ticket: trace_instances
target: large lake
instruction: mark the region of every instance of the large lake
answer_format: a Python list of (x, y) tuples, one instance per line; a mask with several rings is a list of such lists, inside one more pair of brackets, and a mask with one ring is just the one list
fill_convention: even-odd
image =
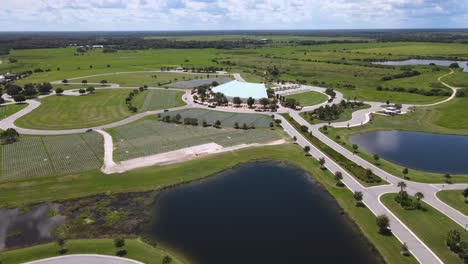
[(381, 257), (372, 250), (368, 243), (357, 230), (326, 190), (317, 183), (305, 172), (295, 167), (281, 163), (263, 162), (242, 165), (204, 180), (183, 185), (162, 191), (156, 198), (154, 208), (154, 215), (144, 232), (149, 232), (153, 239), (184, 256), (194, 262), (203, 264), (258, 263), (280, 264), (289, 263), (381, 263)]
[(375, 153), (387, 160), (398, 164), (405, 167), (426, 171), (440, 173), (463, 174), (468, 174), (468, 157), (467, 153), (468, 147), (468, 136), (463, 136), (404, 131), (399, 131), (393, 130), (391, 131), (377, 131), (353, 135), (349, 137), (350, 142), (359, 146), (359, 148), (373, 154)]
[(467, 61), (459, 61), (441, 60), (437, 60), (417, 59), (408, 59), (410, 60), (394, 61), (390, 61), (374, 62), (374, 64), (385, 65), (403, 66), (408, 65), (427, 65), (434, 64), (440, 66), (450, 66), (450, 64), (454, 63), (458, 63), (459, 67), (464, 69), (464, 72), (468, 72), (468, 68)]

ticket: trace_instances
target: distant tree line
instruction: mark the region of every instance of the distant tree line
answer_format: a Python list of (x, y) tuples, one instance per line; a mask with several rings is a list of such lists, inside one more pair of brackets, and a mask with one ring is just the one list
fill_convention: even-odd
[[(420, 89), (416, 88), (407, 88), (399, 87), (387, 88), (389, 87), (384, 88), (380, 86), (379, 86), (375, 88), (378, 91), (402, 92), (411, 93), (417, 94), (425, 96), (450, 96), (451, 92), (449, 91), (437, 88), (433, 88), (429, 90)], [(464, 96), (464, 92), (463, 94), (459, 94), (460, 97)]]

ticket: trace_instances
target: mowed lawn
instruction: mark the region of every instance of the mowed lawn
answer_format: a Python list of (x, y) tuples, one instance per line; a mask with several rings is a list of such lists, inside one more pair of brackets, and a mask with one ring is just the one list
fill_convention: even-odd
[(399, 205), (394, 199), (397, 194), (386, 194), (381, 197), (381, 200), (385, 206), (389, 209), (423, 241), (444, 263), (462, 263), (462, 262), (457, 255), (449, 250), (445, 242), (446, 241), (449, 230), (454, 229), (458, 230), (460, 233), (463, 241), (468, 241), (468, 234), (461, 226), (426, 203), (422, 202), (422, 207), (426, 210), (406, 210)]
[(149, 118), (145, 120), (139, 121), (131, 124), (115, 128), (109, 130), (113, 138), (115, 145), (115, 158), (121, 161), (175, 150), (214, 142), (224, 147), (226, 147), (243, 144), (258, 143), (266, 143), (283, 138), (280, 129), (273, 130), (269, 129), (255, 129), (245, 130), (229, 128), (218, 129), (211, 127), (196, 126), (177, 124), (171, 124)]
[(463, 195), (463, 190), (447, 190), (443, 191), (439, 191), (436, 196), (442, 201), (455, 209), (468, 216), (468, 203), (465, 203), (465, 199)]
[(313, 91), (308, 91), (310, 92), (299, 93), (297, 94), (287, 95), (286, 98), (290, 98), (295, 99), (298, 101), (301, 106), (311, 106), (323, 103), (327, 101), (328, 97), (325, 95), (321, 93)]
[(93, 77), (87, 77), (76, 79), (70, 80), (70, 82), (81, 82), (82, 80), (86, 80), (90, 83), (99, 83), (103, 80), (105, 80), (109, 83), (116, 83), (123, 87), (137, 87), (147, 85), (151, 87), (164, 85), (168, 83), (186, 80), (190, 80), (209, 77), (211, 76), (214, 77), (218, 75), (196, 74), (181, 73), (163, 72), (135, 72), (133, 73), (114, 73)]
[(462, 68), (458, 70), (456, 70), (454, 74), (449, 75), (444, 78), (442, 80), (450, 85), (457, 87), (463, 87), (468, 88), (468, 72), (463, 72)]
[(184, 105), (185, 104), (182, 100), (183, 92), (181, 91), (167, 90), (157, 90), (152, 89), (141, 92), (134, 97), (133, 101), (133, 105), (137, 107), (139, 112), (155, 110), (166, 108), (171, 108)]
[[(14, 264), (46, 258), (58, 256), (57, 252), (59, 248), (55, 242), (31, 247), (2, 252), (2, 264)], [(115, 248), (113, 239), (80, 239), (78, 240), (70, 240), (66, 242), (67, 254), (92, 254), (115, 255), (116, 248)], [(147, 244), (138, 239), (125, 239), (125, 248), (128, 254), (126, 258), (134, 259), (146, 263), (163, 263), (162, 260), (166, 255), (170, 255), (161, 249)], [(171, 256), (172, 259), (171, 264), (183, 263), (173, 256)]]
[(82, 96), (50, 96), (40, 100), (41, 104), (37, 109), (17, 120), (15, 124), (20, 127), (28, 128), (58, 130), (91, 127), (111, 123), (122, 119), (132, 115), (125, 103), (125, 99), (131, 90), (124, 90), (97, 90), (95, 93)]
[(460, 98), (456, 98), (451, 101), (447, 103), (442, 104), (435, 107), (437, 114), (434, 123), (437, 125), (451, 129), (468, 129), (468, 119), (466, 116), (468, 112), (468, 97), (462, 97)]
[(27, 106), (27, 104), (10, 104), (12, 105), (8, 105), (0, 106), (0, 120), (5, 118), (19, 111)]
[(64, 175), (93, 170), (100, 168), (102, 164), (103, 154), (103, 140), (100, 134), (93, 132), (88, 133), (54, 136), (21, 136), (19, 141), (12, 144), (0, 145), (1, 161), (0, 180), (14, 180), (53, 175)]

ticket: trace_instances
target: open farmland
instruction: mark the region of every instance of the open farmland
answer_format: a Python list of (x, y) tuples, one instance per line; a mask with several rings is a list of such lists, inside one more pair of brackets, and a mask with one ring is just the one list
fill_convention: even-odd
[(253, 126), (257, 128), (265, 128), (270, 126), (271, 119), (269, 116), (262, 114), (252, 114), (234, 113), (217, 111), (213, 111), (202, 109), (188, 109), (186, 110), (174, 111), (164, 114), (165, 115), (174, 116), (179, 114), (184, 118), (194, 118), (198, 119), (198, 123), (202, 123), (204, 119), (208, 124), (213, 125), (218, 119), (221, 123), (221, 127), (227, 127), (232, 128), (236, 122), (237, 122), (241, 127), (244, 123), (249, 126)]
[(62, 175), (92, 170), (100, 168), (103, 155), (103, 142), (102, 138), (99, 134), (92, 132), (92, 133), (57, 136), (49, 136), (21, 137), (18, 142), (1, 146), (2, 159), (0, 180), (14, 180), (41, 176)]
[(213, 142), (225, 147), (243, 144), (256, 143), (265, 143), (276, 140), (281, 138), (281, 134), (278, 130), (264, 129), (256, 129), (244, 130), (229, 128), (218, 129), (211, 127), (192, 126), (177, 124), (170, 124), (159, 121), (147, 119), (109, 130), (114, 140), (116, 148), (114, 155), (116, 159), (121, 161), (139, 157), (151, 155)]
[(139, 112), (155, 110), (166, 108), (171, 108), (184, 105), (184, 103), (182, 100), (183, 92), (179, 91), (167, 90), (160, 90), (150, 89), (152, 90), (147, 90), (139, 93), (135, 96), (133, 100), (133, 104), (137, 107)]

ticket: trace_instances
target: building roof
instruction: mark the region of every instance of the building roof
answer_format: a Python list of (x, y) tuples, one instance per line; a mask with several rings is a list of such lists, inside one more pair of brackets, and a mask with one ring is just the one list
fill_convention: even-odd
[(265, 85), (262, 83), (256, 83), (240, 82), (234, 79), (233, 81), (217, 86), (212, 89), (213, 92), (219, 92), (223, 94), (228, 97), (234, 97), (247, 98), (251, 97), (255, 99), (268, 98)]

